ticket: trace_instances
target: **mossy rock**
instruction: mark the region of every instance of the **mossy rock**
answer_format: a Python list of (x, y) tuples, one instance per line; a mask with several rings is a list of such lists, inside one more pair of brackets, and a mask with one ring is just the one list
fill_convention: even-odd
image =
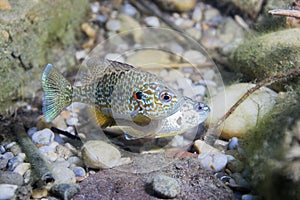
[[(242, 73), (247, 81), (251, 81), (255, 80), (260, 81), (268, 77), (291, 70), (295, 69), (300, 67), (300, 29), (286, 29), (288, 30), (279, 31), (252, 38), (247, 40), (237, 47), (237, 49), (232, 53), (230, 66), (233, 71)], [(274, 84), (272, 89), (278, 90), (282, 90), (285, 86), (287, 82), (282, 82), (279, 84)], [(294, 79), (294, 85), (299, 84), (299, 76)]]
[(300, 129), (300, 106), (298, 101), (300, 97), (300, 85), (294, 91), (286, 93), (285, 97), (280, 100), (269, 115), (259, 122), (257, 127), (253, 130), (249, 131), (248, 136), (243, 146), (248, 156), (248, 161), (247, 165), (251, 168), (252, 184), (259, 194), (265, 199), (299, 199), (300, 195), (300, 161), (299, 157)]
[(0, 20), (0, 86), (0, 114), (9, 108), (9, 106), (13, 105), (13, 101), (22, 98), (32, 98), (37, 90), (41, 87), (40, 82), (41, 74), (44, 67), (48, 62), (63, 62), (67, 68), (75, 62), (71, 50), (76, 51), (71, 47), (75, 40), (76, 30), (80, 30), (80, 23), (84, 18), (89, 2), (84, 0), (79, 0), (69, 1), (59, 0), (53, 1), (49, 0), (43, 1), (37, 1), (33, 0), (23, 1), (14, 0), (9, 2), (12, 8), (11, 10), (1, 11)]

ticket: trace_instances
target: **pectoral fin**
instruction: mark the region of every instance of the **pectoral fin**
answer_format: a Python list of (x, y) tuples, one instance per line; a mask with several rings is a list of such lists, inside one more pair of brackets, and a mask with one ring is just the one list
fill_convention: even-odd
[(97, 124), (101, 126), (102, 129), (103, 127), (103, 129), (109, 126), (111, 126), (115, 124), (115, 120), (110, 116), (105, 115), (102, 111), (96, 108), (90, 107), (89, 110), (93, 118)]
[(139, 114), (132, 116), (132, 121), (136, 124), (140, 126), (145, 126), (150, 124), (151, 120), (150, 118), (140, 113)]

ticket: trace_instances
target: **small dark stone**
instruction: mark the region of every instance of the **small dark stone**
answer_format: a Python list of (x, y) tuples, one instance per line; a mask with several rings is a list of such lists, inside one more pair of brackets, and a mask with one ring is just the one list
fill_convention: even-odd
[(55, 184), (51, 189), (51, 191), (53, 194), (61, 199), (68, 200), (72, 198), (76, 193), (80, 192), (80, 186), (77, 184)]

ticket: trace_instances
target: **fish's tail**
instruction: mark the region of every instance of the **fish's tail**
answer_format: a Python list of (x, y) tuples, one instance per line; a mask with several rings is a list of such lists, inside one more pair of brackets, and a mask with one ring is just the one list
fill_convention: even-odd
[(56, 116), (58, 116), (61, 111), (72, 103), (72, 95), (73, 87), (68, 81), (58, 70), (54, 68), (52, 64), (48, 64), (45, 69), (42, 76), (42, 87), (44, 91), (43, 109), (42, 107), (42, 109), (45, 120), (48, 122), (52, 121)]

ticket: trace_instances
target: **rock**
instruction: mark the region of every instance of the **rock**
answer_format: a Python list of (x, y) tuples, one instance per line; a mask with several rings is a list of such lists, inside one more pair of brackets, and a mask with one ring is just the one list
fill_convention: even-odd
[(237, 173), (242, 172), (243, 168), (244, 170), (244, 166), (243, 162), (239, 161), (241, 160), (235, 159), (233, 160), (232, 160), (227, 163), (227, 167), (231, 172), (235, 172)]
[(80, 191), (80, 189), (79, 185), (75, 184), (55, 184), (51, 189), (51, 191), (53, 194), (61, 199), (66, 199), (64, 200), (72, 199), (73, 196)]
[(207, 21), (215, 17), (221, 16), (221, 15), (218, 9), (212, 8), (205, 10), (204, 13), (204, 17), (205, 21)]
[(160, 5), (162, 9), (170, 11), (183, 12), (190, 10), (195, 7), (196, 3), (196, 0), (157, 0), (156, 2)]
[(32, 136), (32, 139), (35, 144), (39, 144), (48, 145), (52, 142), (54, 141), (54, 134), (50, 129), (46, 128), (47, 129), (44, 129), (40, 131), (35, 132)]
[(11, 142), (5, 145), (5, 149), (9, 149), (15, 145), (16, 145), (16, 142)]
[(4, 146), (2, 145), (0, 145), (0, 154), (2, 154), (6, 152), (6, 150)]
[(15, 190), (16, 191), (18, 187), (17, 185), (9, 184), (0, 184), (0, 198), (1, 200), (14, 199), (15, 194)]
[(40, 199), (46, 197), (48, 194), (48, 190), (45, 188), (37, 188), (39, 189), (34, 189), (32, 192), (32, 198), (36, 199)]
[(85, 165), (88, 167), (96, 169), (100, 169), (111, 168), (120, 165), (121, 157), (121, 155), (118, 149), (117, 149), (113, 146), (112, 145), (100, 140), (91, 140), (87, 142), (86, 142), (82, 148), (82, 155)]
[(120, 30), (121, 26), (121, 21), (119, 20), (113, 19), (109, 19), (111, 20), (108, 20), (106, 24), (106, 28), (111, 31), (114, 31), (115, 32)]
[(56, 151), (58, 155), (60, 158), (64, 158), (66, 160), (70, 157), (74, 155), (70, 149), (66, 147), (59, 144), (59, 145), (56, 146)]
[(75, 165), (83, 167), (84, 166), (83, 162), (80, 158), (75, 156), (70, 156), (72, 157), (69, 157), (67, 161), (71, 164), (69, 165)]
[(8, 161), (8, 165), (6, 166), (8, 166), (8, 170), (11, 171), (13, 171), (21, 162), (15, 157), (13, 158)]
[(183, 54), (183, 59), (184, 59), (191, 63), (192, 64), (201, 64), (205, 63), (207, 59), (206, 56), (205, 56), (200, 52), (193, 50), (189, 50), (184, 53)]
[(142, 31), (141, 26), (139, 22), (133, 18), (127, 15), (121, 14), (119, 14), (118, 17), (119, 19), (122, 23), (121, 27), (120, 32), (122, 32), (122, 34), (131, 35), (133, 36), (135, 42), (140, 43), (142, 39), (143, 33), (143, 29)]
[(184, 50), (182, 46), (175, 42), (171, 42), (169, 45), (169, 48), (171, 52), (177, 54), (177, 55), (181, 55), (182, 54)]
[(8, 171), (0, 171), (0, 184), (8, 184), (17, 185), (21, 186), (23, 183), (23, 177), (19, 174), (14, 172)]
[(72, 169), (76, 177), (84, 177), (86, 174), (85, 170), (83, 169), (85, 168), (79, 167), (72, 167)]
[(141, 68), (145, 67), (149, 68), (150, 67), (155, 69), (156, 68), (161, 68), (162, 65), (171, 63), (170, 56), (170, 54), (164, 51), (158, 50), (141, 50), (139, 51), (138, 51), (134, 54), (130, 55), (127, 59), (126, 62), (136, 67), (141, 67)]
[(123, 13), (132, 17), (136, 15), (138, 13), (136, 8), (130, 4), (129, 3), (125, 3), (122, 8), (122, 11)]
[(221, 151), (225, 151), (226, 150), (228, 146), (228, 142), (223, 140), (217, 139), (214, 143), (214, 147), (219, 150)]
[(206, 143), (202, 140), (196, 140), (194, 143), (194, 147), (200, 155), (202, 153), (215, 152), (219, 152), (219, 150), (213, 147)]
[(22, 152), (21, 148), (19, 144), (14, 144), (16, 145), (11, 146), (9, 150), (11, 151), (9, 152), (12, 152), (15, 156)]
[(201, 30), (200, 30), (196, 28), (193, 27), (189, 28), (185, 31), (196, 40), (200, 40), (202, 33), (201, 35)]
[(158, 197), (163, 198), (174, 198), (179, 194), (180, 190), (180, 186), (177, 180), (176, 179), (163, 175), (159, 174), (153, 177), (152, 186), (154, 191)]
[(43, 146), (39, 148), (39, 150), (49, 161), (54, 162), (56, 159), (57, 161), (58, 155), (58, 154), (54, 152), (56, 151), (52, 148), (48, 146)]
[(20, 162), (24, 162), (24, 161), (26, 158), (26, 154), (24, 153), (19, 153), (16, 157)]
[(200, 22), (202, 18), (202, 10), (200, 6), (196, 6), (194, 10), (192, 15), (192, 19), (196, 22)]
[(55, 184), (62, 184), (66, 183), (71, 184), (76, 183), (76, 180), (75, 175), (72, 170), (66, 167), (58, 165), (54, 165), (51, 171), (55, 180)]
[(20, 163), (14, 170), (13, 172), (20, 174), (22, 177), (24, 175), (26, 171), (30, 168), (30, 163)]
[(227, 156), (223, 153), (219, 152), (215, 152), (211, 151), (212, 152), (208, 152), (199, 154), (198, 159), (200, 163), (205, 169), (216, 172), (222, 171), (225, 167), (227, 163)]
[[(237, 108), (225, 121), (221, 129), (217, 130), (221, 133), (221, 137), (228, 139), (235, 137), (243, 137), (248, 130), (256, 126), (259, 120), (262, 119), (265, 114), (271, 110), (276, 102), (278, 96), (277, 93), (265, 87), (262, 87), (254, 93), (241, 104)], [(235, 84), (228, 87), (222, 92), (211, 98), (211, 102), (209, 105), (211, 109), (211, 114), (206, 122), (207, 124), (214, 123), (222, 116), (226, 113), (231, 106), (244, 94), (251, 88), (255, 86), (254, 84), (241, 83)]]
[(148, 16), (150, 17), (147, 17), (144, 19), (147, 25), (151, 27), (159, 27), (160, 25), (159, 19), (157, 17), (153, 16)]
[(79, 121), (77, 117), (71, 117), (66, 120), (67, 125), (72, 126), (77, 126), (78, 125), (78, 121)]
[[(0, 19), (1, 23), (0, 34), (0, 49), (3, 49), (0, 53), (1, 60), (0, 61), (0, 86), (0, 112), (3, 113), (9, 106), (14, 105), (16, 98), (31, 98), (35, 96), (40, 88), (40, 84), (41, 66), (48, 61), (52, 61), (59, 57), (54, 64), (60, 62), (67, 68), (74, 65), (74, 61), (72, 49), (75, 38), (75, 33), (84, 17), (89, 4), (89, 2), (82, 0), (77, 0), (73, 2), (58, 0), (60, 1), (41, 1), (29, 0), (25, 2), (21, 1), (17, 1), (12, 4), (12, 9), (8, 12), (1, 11)], [(2, 31), (7, 32), (8, 40), (1, 35)], [(51, 43), (52, 45), (48, 48), (45, 47)], [(9, 77), (19, 77), (18, 79)], [(65, 56), (58, 56), (63, 54)]]
[(238, 143), (238, 138), (236, 137), (232, 137), (229, 141), (228, 145), (228, 149), (231, 150), (237, 148), (239, 144)]

